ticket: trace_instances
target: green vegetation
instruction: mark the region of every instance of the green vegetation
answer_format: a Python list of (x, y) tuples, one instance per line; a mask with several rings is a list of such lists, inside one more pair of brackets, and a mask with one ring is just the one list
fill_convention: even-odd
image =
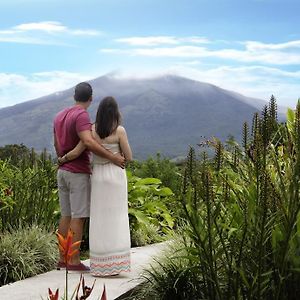
[(132, 175), (130, 171), (127, 172), (128, 182), (128, 191), (129, 213), (131, 234), (132, 246), (139, 246), (155, 242), (161, 241), (166, 234), (174, 227), (174, 220), (168, 207), (169, 200), (173, 197), (173, 193), (170, 188), (161, 186), (162, 182), (156, 178), (140, 178)]
[(138, 177), (143, 178), (156, 178), (160, 179), (163, 185), (170, 188), (176, 195), (180, 191), (180, 183), (181, 182), (180, 177), (181, 179), (180, 168), (176, 164), (171, 162), (168, 158), (162, 158), (158, 152), (156, 157), (150, 157), (144, 161), (131, 161), (128, 167), (132, 174)]
[[(57, 168), (49, 155), (45, 152), (38, 154), (22, 145), (8, 145), (0, 148), (0, 234), (2, 254), (1, 263), (1, 275), (0, 284), (4, 284), (43, 272), (54, 264), (52, 258), (57, 256), (57, 247), (48, 247), (49, 253), (45, 255), (45, 270), (39, 264), (41, 250), (44, 245), (43, 240), (40, 236), (45, 229), (50, 235), (57, 227), (60, 214), (56, 178)], [(169, 231), (173, 228), (174, 222), (170, 203), (175, 200), (171, 189), (164, 187), (160, 179), (152, 178), (141, 178), (133, 175), (128, 170), (129, 211), (132, 245), (144, 245), (165, 239)], [(84, 256), (88, 257), (88, 221), (85, 227), (82, 246)], [(29, 236), (21, 240), (22, 234), (29, 232), (30, 227), (34, 227)], [(26, 265), (30, 259), (33, 264)], [(168, 165), (167, 160), (164, 160), (163, 164)], [(28, 238), (33, 245), (29, 246)], [(38, 253), (39, 242), (41, 248)], [(143, 168), (143, 163), (138, 164)]]
[[(243, 127), (243, 140), (240, 146), (232, 137), (225, 145), (216, 139), (203, 142), (200, 146), (208, 149), (199, 156), (192, 147), (182, 171), (169, 161), (158, 156), (142, 162), (132, 162), (127, 172), (130, 227), (132, 240), (132, 245), (142, 245), (172, 238), (170, 250), (156, 261), (144, 274), (144, 281), (134, 293), (130, 295), (131, 299), (175, 300), (179, 299), (246, 300), (255, 299), (296, 300), (300, 292), (300, 148), (300, 100), (295, 111), (288, 110), (286, 124), (280, 124), (277, 120), (276, 102), (273, 96), (268, 106), (264, 108), (261, 115), (255, 113), (251, 128), (246, 122)], [(58, 207), (55, 174), (56, 169), (52, 162), (44, 154), (32, 163), (13, 165), (10, 160), (0, 161), (0, 184), (1, 243), (10, 235), (6, 230), (22, 225), (38, 224), (51, 230), (50, 218), (56, 226), (58, 215)], [(212, 158), (205, 153), (216, 153)], [(176, 229), (175, 237), (169, 234)], [(8, 252), (0, 248), (1, 253)], [(7, 261), (0, 265), (9, 265)], [(46, 198), (46, 204), (41, 200)]]
[(9, 283), (53, 269), (58, 254), (55, 235), (54, 236), (53, 231), (57, 225), (59, 208), (56, 185), (56, 169), (51, 159), (45, 152), (39, 155), (22, 145), (8, 145), (0, 149), (0, 171), (0, 285)]
[[(167, 195), (167, 197), (163, 197), (160, 199), (167, 208), (169, 212), (173, 219), (174, 224), (172, 228), (177, 228), (179, 222), (183, 215), (183, 209), (181, 205), (179, 205), (180, 193), (182, 178), (182, 165), (176, 164), (168, 159), (166, 158), (162, 158), (159, 153), (154, 157), (150, 157), (144, 161), (132, 161), (128, 167), (130, 174), (137, 178), (156, 178), (160, 180), (159, 187), (168, 187), (172, 191), (172, 195)], [(153, 232), (153, 226), (151, 226), (146, 228)], [(139, 231), (132, 233), (135, 234), (139, 234)], [(131, 197), (129, 196), (129, 202)], [(155, 199), (157, 200), (157, 196)]]
[(13, 144), (11, 145), (6, 145), (2, 147), (0, 147), (0, 160), (9, 160), (11, 164), (16, 166), (20, 164), (20, 162), (24, 160), (29, 159), (33, 152), (24, 145), (23, 144), (17, 145), (19, 144)]
[[(34, 151), (25, 151), (22, 146), (22, 150), (24, 150), (25, 156), (20, 156), (17, 162), (8, 157), (8, 160), (0, 160), (0, 232), (8, 231), (12, 228), (34, 224), (41, 225), (49, 229), (55, 229), (59, 215), (59, 205), (56, 184), (56, 168), (51, 160), (45, 152), (38, 156)], [(16, 148), (14, 144), (12, 148)]]
[(57, 248), (55, 235), (37, 226), (30, 226), (32, 227), (17, 228), (15, 229), (0, 235), (0, 286), (12, 282), (45, 272), (53, 269), (58, 258), (57, 255)]
[(300, 203), (299, 199), (300, 177), (300, 101), (295, 112), (289, 109), (287, 124), (278, 124), (276, 117), (276, 102), (272, 96), (269, 106), (265, 107), (261, 117), (255, 113), (250, 136), (248, 124), (244, 124), (242, 147), (233, 141), (228, 147), (215, 140), (208, 143), (215, 151), (215, 159), (209, 160), (205, 154), (200, 161), (196, 159), (195, 149), (191, 148), (186, 165), (181, 196), (181, 202), (185, 212), (184, 224), (182, 228), (182, 243), (175, 243), (177, 249), (172, 256), (168, 255), (159, 260), (159, 265), (149, 269), (145, 280), (138, 293), (137, 299), (214, 299), (218, 300), (237, 299), (298, 299), (300, 276)]

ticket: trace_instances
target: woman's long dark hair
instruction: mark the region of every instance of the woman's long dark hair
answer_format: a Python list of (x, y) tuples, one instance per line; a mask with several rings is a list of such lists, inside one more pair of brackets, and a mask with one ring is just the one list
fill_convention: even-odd
[(121, 120), (121, 116), (119, 110), (118, 105), (116, 101), (113, 97), (109, 96), (103, 99), (100, 103), (97, 112), (96, 116), (95, 129), (100, 138), (103, 139), (107, 137), (113, 133), (117, 128), (120, 124)]

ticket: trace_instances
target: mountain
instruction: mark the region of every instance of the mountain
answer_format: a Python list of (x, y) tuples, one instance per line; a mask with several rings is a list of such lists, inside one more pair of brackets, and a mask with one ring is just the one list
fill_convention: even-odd
[[(171, 158), (187, 154), (188, 146), (198, 144), (203, 136), (207, 138), (214, 136), (224, 140), (231, 134), (239, 140), (241, 136), (241, 130), (244, 120), (250, 123), (254, 112), (260, 111), (266, 102), (223, 89), (213, 85), (172, 75), (143, 79), (118, 79), (111, 76), (103, 76), (89, 81), (93, 87), (93, 102), (89, 110), (92, 120), (94, 120), (96, 110), (100, 100), (105, 96), (111, 95), (115, 97), (119, 104), (123, 119), (135, 157), (141, 159), (158, 152)], [(65, 107), (72, 106), (74, 102), (73, 93), (74, 88), (63, 91), (13, 106), (0, 109), (0, 145), (22, 143), (29, 147), (33, 147), (37, 150), (47, 149), (53, 152), (52, 133), (52, 122), (56, 113)]]

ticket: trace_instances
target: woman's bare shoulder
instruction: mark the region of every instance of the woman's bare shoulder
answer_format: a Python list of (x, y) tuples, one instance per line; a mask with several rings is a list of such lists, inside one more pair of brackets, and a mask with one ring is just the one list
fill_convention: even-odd
[(117, 135), (118, 134), (122, 134), (126, 133), (126, 131), (124, 127), (120, 125), (119, 125), (116, 130)]

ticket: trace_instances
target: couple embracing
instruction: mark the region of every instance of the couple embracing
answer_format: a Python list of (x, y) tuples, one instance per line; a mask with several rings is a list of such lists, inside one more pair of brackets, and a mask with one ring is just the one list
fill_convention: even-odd
[[(127, 198), (127, 181), (125, 169), (125, 162), (132, 159), (132, 154), (125, 129), (120, 124), (121, 119), (118, 105), (113, 97), (106, 97), (100, 102), (97, 113), (95, 122), (92, 126), (87, 110), (92, 101), (92, 88), (89, 83), (83, 82), (76, 85), (74, 95), (75, 105), (59, 112), (54, 119), (54, 145), (59, 161), (59, 167), (57, 176), (61, 214), (58, 231), (65, 237), (70, 228), (74, 233), (73, 242), (80, 241), (82, 237), (84, 223), (86, 218), (90, 217), (89, 239), (90, 245), (90, 268), (81, 263), (79, 254), (74, 256), (68, 268), (69, 270), (85, 272), (90, 270), (93, 276), (108, 276), (130, 271), (130, 237)], [(58, 268), (65, 267), (62, 255), (58, 264)], [(90, 164), (90, 150), (93, 154), (92, 168)]]

